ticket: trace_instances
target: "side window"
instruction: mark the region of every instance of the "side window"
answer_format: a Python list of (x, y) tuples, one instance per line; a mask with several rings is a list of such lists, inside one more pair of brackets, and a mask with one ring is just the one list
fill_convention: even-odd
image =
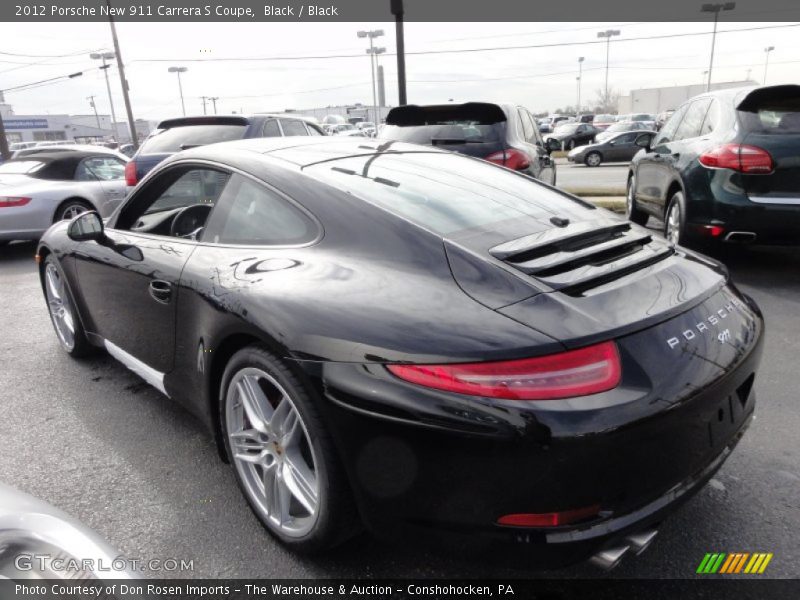
[(318, 230), (317, 225), (305, 213), (283, 197), (246, 177), (234, 174), (220, 201), (218, 209), (214, 212), (203, 235), (203, 241), (212, 243), (266, 245), (293, 245), (312, 241), (316, 237)]
[(713, 98), (707, 112), (700, 131), (700, 135), (703, 136), (708, 135), (712, 133), (717, 124), (720, 114), (719, 101)]
[(641, 134), (635, 132), (633, 133), (628, 133), (615, 138), (615, 145), (630, 145), (634, 143), (637, 137)]
[(285, 136), (307, 136), (308, 134), (304, 123), (298, 120), (282, 119), (281, 121), (281, 125)]
[(534, 141), (533, 127), (527, 114), (523, 109), (518, 109), (518, 113), (522, 127), (524, 137), (526, 141)]
[(75, 176), (75, 180), (80, 181), (109, 181), (124, 178), (124, 173), (125, 163), (114, 157), (95, 157), (91, 158), (87, 158), (80, 162), (76, 170)]
[(264, 123), (262, 131), (262, 137), (281, 137), (281, 132), (276, 119), (269, 119)]
[(674, 140), (676, 131), (682, 120), (690, 104), (684, 104), (674, 112), (661, 129), (653, 142), (653, 147), (670, 142)]
[(684, 117), (675, 134), (674, 140), (680, 140), (694, 138), (700, 136), (701, 127), (710, 103), (710, 99), (701, 99), (693, 102), (689, 107)]
[(314, 125), (307, 123), (306, 122), (306, 127), (308, 131), (308, 135), (313, 136), (321, 136), (323, 135), (320, 130), (315, 127)]
[(207, 168), (175, 168), (164, 172), (149, 183), (147, 187), (138, 192), (122, 210), (116, 224), (118, 229), (139, 231), (165, 235), (169, 234), (171, 219), (167, 213), (177, 213), (178, 209), (199, 205), (206, 207), (205, 211), (198, 209), (198, 216), (202, 212), (206, 219), (226, 186), (231, 174)]

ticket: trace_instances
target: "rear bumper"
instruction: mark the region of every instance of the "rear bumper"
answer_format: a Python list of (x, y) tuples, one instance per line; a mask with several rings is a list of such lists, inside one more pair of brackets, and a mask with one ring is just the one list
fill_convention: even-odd
[[(762, 326), (757, 318), (741, 359), (723, 374), (712, 375), (708, 361), (698, 360), (675, 359), (677, 372), (664, 368), (664, 352), (650, 349), (665, 333), (659, 326), (618, 342), (623, 359), (623, 383), (615, 390), (590, 397), (606, 407), (569, 410), (540, 410), (512, 402), (501, 405), (478, 399), (431, 391), (396, 380), (379, 365), (317, 363), (307, 368), (327, 401), (322, 403), (366, 526), (380, 536), (460, 542), (476, 548), (491, 545), (524, 547), (546, 563), (555, 558), (557, 564), (579, 560), (622, 537), (657, 523), (699, 489), (726, 460), (748, 426), (754, 413), (753, 376), (760, 359)], [(510, 514), (558, 512), (599, 505), (598, 515), (580, 523), (550, 528), (522, 528), (496, 525), (499, 517)], [(662, 379), (644, 373), (648, 360), (661, 363)]]

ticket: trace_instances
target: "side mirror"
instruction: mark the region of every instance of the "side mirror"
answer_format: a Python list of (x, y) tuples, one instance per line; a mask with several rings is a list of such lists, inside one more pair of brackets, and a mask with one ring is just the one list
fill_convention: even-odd
[(635, 141), (635, 145), (645, 149), (649, 151), (651, 149), (651, 145), (653, 137), (652, 135), (642, 134), (637, 137)]
[(92, 211), (88, 211), (76, 216), (69, 224), (67, 232), (68, 237), (74, 241), (97, 241), (105, 238), (103, 222), (98, 213)]

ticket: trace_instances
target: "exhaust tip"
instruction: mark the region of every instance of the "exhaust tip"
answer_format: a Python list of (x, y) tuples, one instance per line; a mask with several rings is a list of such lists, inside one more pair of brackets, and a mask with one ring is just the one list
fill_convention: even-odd
[(741, 231), (731, 231), (724, 237), (725, 241), (737, 243), (751, 243), (755, 241), (757, 237), (757, 234), (753, 232)]
[(609, 548), (598, 552), (590, 558), (589, 562), (595, 566), (607, 571), (611, 570), (618, 566), (626, 552), (629, 550), (630, 546), (621, 546), (617, 547)]
[(646, 550), (655, 538), (659, 531), (654, 529), (627, 536), (626, 541), (630, 543), (632, 551), (633, 550), (637, 556)]

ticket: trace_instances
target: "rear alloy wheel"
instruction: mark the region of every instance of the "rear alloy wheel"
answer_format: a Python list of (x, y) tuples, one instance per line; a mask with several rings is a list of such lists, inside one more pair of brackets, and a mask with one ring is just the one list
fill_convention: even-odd
[(93, 349), (87, 340), (82, 326), (74, 308), (64, 275), (54, 258), (50, 256), (45, 260), (44, 275), (44, 286), (50, 317), (61, 346), (67, 353), (76, 358), (88, 355)]
[(668, 207), (665, 219), (665, 227), (664, 234), (666, 239), (674, 245), (683, 245), (685, 241), (685, 219), (684, 210), (683, 193), (679, 191), (673, 194)]
[(597, 152), (590, 152), (585, 158), (585, 164), (590, 167), (596, 167), (600, 165), (602, 161), (602, 156)]
[(86, 202), (78, 200), (69, 200), (60, 205), (57, 211), (55, 219), (56, 221), (65, 220), (70, 220), (79, 215), (92, 209), (92, 207)]
[(220, 416), (226, 448), (240, 486), (250, 506), (265, 527), (285, 544), (297, 550), (310, 552), (328, 549), (357, 532), (349, 489), (332, 444), (310, 395), (301, 383), (282, 362), (260, 346), (251, 346), (240, 351), (231, 358), (223, 378)]
[(635, 195), (636, 180), (633, 174), (628, 180), (626, 199), (626, 215), (627, 219), (639, 225), (645, 225), (649, 219), (649, 215), (638, 208), (636, 204)]

